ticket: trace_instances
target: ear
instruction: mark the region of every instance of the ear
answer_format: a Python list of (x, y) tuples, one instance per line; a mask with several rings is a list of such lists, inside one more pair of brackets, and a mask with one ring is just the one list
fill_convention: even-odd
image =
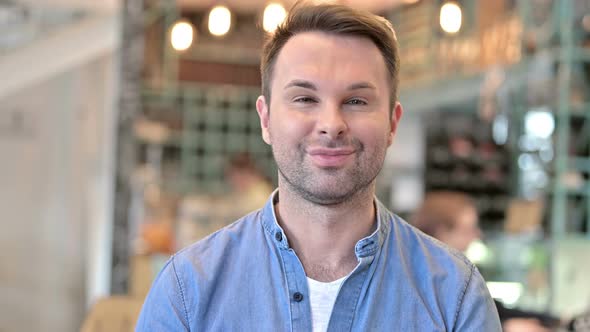
[(388, 143), (390, 146), (393, 142), (399, 122), (401, 119), (403, 113), (403, 109), (400, 103), (396, 102), (394, 106), (392, 113), (391, 111), (390, 126), (391, 130), (389, 134)]
[(269, 106), (264, 96), (261, 95), (257, 98), (256, 105), (257, 112), (259, 116), (260, 120), (261, 129), (262, 135), (263, 140), (269, 145), (271, 145), (271, 139), (269, 129)]

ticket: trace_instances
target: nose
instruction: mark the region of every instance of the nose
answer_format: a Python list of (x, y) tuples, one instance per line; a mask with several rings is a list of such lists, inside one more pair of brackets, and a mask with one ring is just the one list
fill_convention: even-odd
[(328, 138), (334, 139), (343, 136), (348, 129), (347, 123), (342, 113), (342, 109), (337, 105), (329, 104), (324, 107), (318, 112), (317, 129), (320, 135), (330, 137)]

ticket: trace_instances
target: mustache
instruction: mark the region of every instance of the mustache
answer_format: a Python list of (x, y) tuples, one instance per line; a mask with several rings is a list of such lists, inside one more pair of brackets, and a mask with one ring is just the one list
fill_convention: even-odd
[(341, 139), (319, 138), (317, 139), (304, 141), (301, 145), (303, 147), (309, 147), (309, 146), (325, 148), (334, 149), (339, 148), (352, 147), (358, 151), (364, 151), (364, 144), (361, 143), (361, 141), (355, 138)]

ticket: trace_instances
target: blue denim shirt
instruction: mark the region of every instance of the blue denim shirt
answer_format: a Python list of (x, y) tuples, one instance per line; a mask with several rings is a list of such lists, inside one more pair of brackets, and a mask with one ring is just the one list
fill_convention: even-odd
[[(263, 208), (175, 254), (167, 263), (154, 282), (145, 302), (136, 327), (136, 331), (312, 331), (307, 279), (302, 265), (275, 217), (272, 197)], [(479, 272), (465, 257), (420, 232), (390, 212), (376, 200), (378, 228), (373, 234), (357, 242), (355, 249), (359, 264), (343, 283), (331, 314), (328, 331), (501, 331), (497, 311)]]

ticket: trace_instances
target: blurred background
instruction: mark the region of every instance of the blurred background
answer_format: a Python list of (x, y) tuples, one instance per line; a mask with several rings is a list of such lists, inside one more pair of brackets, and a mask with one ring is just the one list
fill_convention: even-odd
[[(275, 186), (276, 172), (270, 148), (262, 142), (255, 101), (260, 92), (259, 54), (265, 35), (280, 23), (293, 1), (237, 0), (0, 0), (0, 307), (0, 331), (100, 331), (130, 330), (155, 273), (172, 253), (261, 206)], [(468, 248), (467, 255), (479, 266), (494, 297), (508, 306), (547, 312), (567, 318), (590, 308), (590, 0), (341, 0), (346, 4), (382, 15), (393, 23), (401, 47), (401, 101), (406, 112), (377, 184), (378, 197), (395, 213), (408, 218), (429, 191), (450, 190), (466, 193), (476, 202), (483, 237)]]

